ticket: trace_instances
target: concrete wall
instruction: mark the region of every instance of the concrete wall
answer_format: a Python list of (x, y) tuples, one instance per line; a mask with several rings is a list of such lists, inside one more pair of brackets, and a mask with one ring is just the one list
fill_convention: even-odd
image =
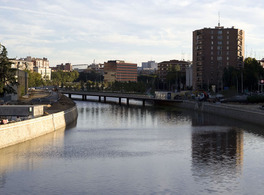
[(51, 132), (64, 127), (72, 122), (76, 120), (78, 115), (76, 105), (72, 108), (64, 111), (49, 115), (32, 119), (19, 122), (2, 125), (0, 127), (0, 148), (2, 148), (22, 142), (32, 139)]
[(178, 107), (190, 109), (198, 111), (201, 111), (218, 115), (232, 118), (247, 122), (254, 123), (260, 125), (264, 125), (264, 119), (263, 121), (264, 116), (264, 112), (251, 110), (241, 109), (243, 108), (234, 107), (223, 104), (218, 104), (203, 102), (187, 101), (182, 102), (184, 103), (177, 104)]

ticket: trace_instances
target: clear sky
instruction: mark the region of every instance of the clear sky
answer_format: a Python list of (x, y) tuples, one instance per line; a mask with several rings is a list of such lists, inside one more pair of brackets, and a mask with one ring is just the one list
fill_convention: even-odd
[(95, 63), (102, 63), (108, 60), (118, 59), (136, 63), (140, 66), (142, 61), (154, 60), (160, 62), (165, 60), (178, 59), (192, 60), (192, 31), (206, 27), (215, 27), (218, 23), (218, 12), (220, 12), (221, 26), (238, 28), (245, 30), (246, 50), (246, 55), (258, 58), (264, 57), (264, 0), (258, 0), (0, 0), (0, 42), (5, 45), (9, 53), (8, 57), (25, 57), (29, 55), (36, 57), (48, 57), (51, 66), (68, 62), (75, 64), (84, 63), (91, 64), (95, 59)]

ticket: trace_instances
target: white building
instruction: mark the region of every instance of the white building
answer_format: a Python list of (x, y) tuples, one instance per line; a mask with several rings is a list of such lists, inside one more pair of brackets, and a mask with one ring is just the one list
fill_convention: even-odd
[(146, 69), (145, 68), (149, 69), (153, 69), (153, 70), (157, 69), (158, 63), (157, 63), (154, 61), (150, 61), (146, 62), (142, 62), (142, 70)]
[(189, 87), (193, 87), (192, 86), (193, 77), (192, 76), (193, 72), (192, 63), (190, 66), (186, 67), (186, 87), (191, 88)]
[(37, 66), (33, 68), (34, 72), (36, 72), (42, 75), (40, 76), (45, 80), (51, 80), (51, 68), (45, 67), (37, 67)]

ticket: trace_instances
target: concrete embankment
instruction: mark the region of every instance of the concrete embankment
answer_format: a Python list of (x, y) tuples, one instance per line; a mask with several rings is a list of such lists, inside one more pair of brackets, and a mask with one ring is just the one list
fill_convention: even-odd
[(78, 115), (76, 106), (74, 106), (69, 109), (52, 114), (19, 122), (2, 125), (0, 127), (0, 148), (8, 147), (9, 146), (29, 140), (40, 136), (54, 131), (61, 128), (65, 127), (76, 120)]
[(176, 106), (193, 110), (205, 112), (236, 119), (246, 122), (254, 123), (260, 125), (264, 125), (264, 119), (263, 121), (264, 115), (264, 111), (259, 109), (259, 106), (249, 105), (242, 105), (222, 104), (210, 103), (206, 102), (188, 101), (184, 101)]

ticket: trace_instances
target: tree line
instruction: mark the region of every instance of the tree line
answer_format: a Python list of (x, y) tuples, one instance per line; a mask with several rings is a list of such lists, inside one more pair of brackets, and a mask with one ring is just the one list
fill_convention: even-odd
[[(117, 81), (109, 83), (103, 81), (103, 76), (95, 71), (78, 73), (77, 71), (68, 72), (64, 72), (60, 70), (51, 74), (51, 80), (44, 80), (39, 73), (33, 72), (26, 70), (28, 74), (28, 87), (34, 87), (52, 85), (67, 89), (83, 90), (88, 91), (110, 91), (144, 93), (153, 94), (155, 90), (169, 90), (180, 89), (185, 83), (185, 75), (178, 72), (175, 68), (171, 67), (168, 72), (165, 83), (160, 80), (157, 74), (149, 75), (138, 75), (138, 82), (119, 82)], [(242, 92), (243, 90), (254, 91), (259, 90), (259, 81), (264, 79), (264, 69), (256, 59), (248, 57), (244, 61), (244, 67), (241, 69), (237, 69), (231, 66), (225, 69), (223, 75), (223, 82), (225, 87), (235, 89)], [(6, 93), (15, 93), (13, 86), (18, 85), (16, 75), (16, 69), (11, 68), (12, 63), (8, 60), (6, 47), (0, 44), (0, 96), (2, 96)]]

